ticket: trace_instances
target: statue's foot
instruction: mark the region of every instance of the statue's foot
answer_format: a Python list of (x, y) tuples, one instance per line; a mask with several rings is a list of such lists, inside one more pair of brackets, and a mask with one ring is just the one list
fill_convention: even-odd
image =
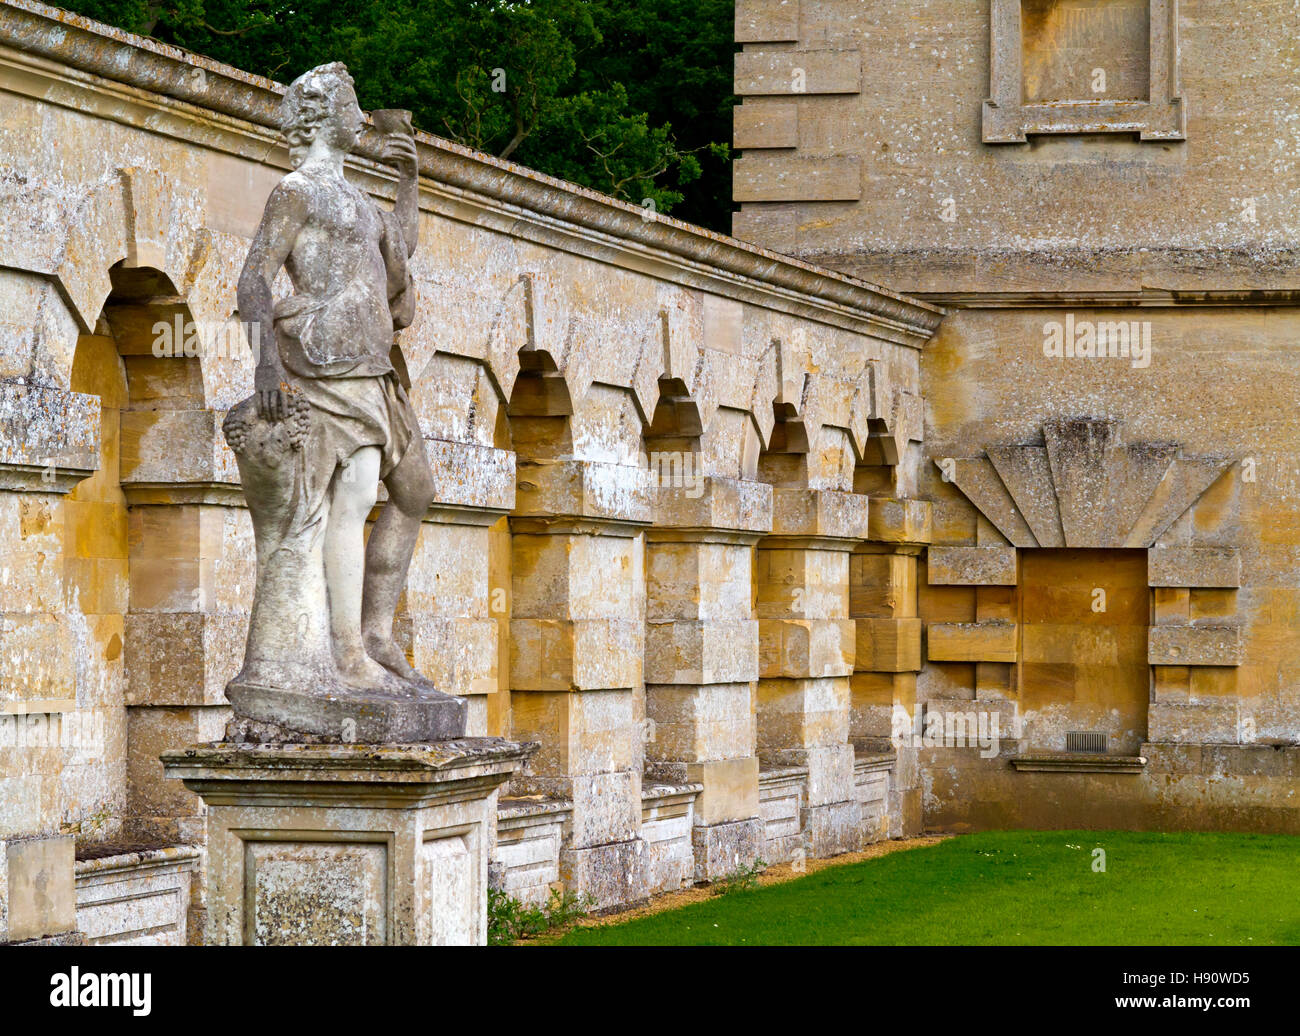
[(364, 652), (349, 653), (336, 657), (336, 663), (339, 674), (344, 683), (351, 687), (369, 690), (381, 689), (392, 685), (389, 671)]
[(411, 666), (402, 651), (391, 638), (375, 637), (367, 637), (365, 641), (367, 654), (388, 672), (417, 686), (422, 690), (436, 692), (436, 686)]

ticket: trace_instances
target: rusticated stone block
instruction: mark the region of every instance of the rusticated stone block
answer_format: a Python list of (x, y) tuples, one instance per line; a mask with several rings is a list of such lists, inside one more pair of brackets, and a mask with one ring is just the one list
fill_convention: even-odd
[(758, 678), (759, 624), (756, 620), (721, 621), (717, 620), (679, 620), (672, 622), (647, 624), (646, 639), (645, 682), (649, 684), (676, 684), (691, 685), (751, 681)]
[(854, 851), (860, 847), (860, 824), (861, 810), (858, 802), (852, 800), (805, 807), (802, 811), (801, 818), (805, 854), (813, 858), (824, 858)]
[(1018, 580), (1016, 547), (983, 547), (931, 546), (927, 555), (927, 577), (930, 585), (1015, 586)]
[(735, 39), (737, 43), (780, 42), (792, 42), (798, 40), (800, 0), (737, 0), (735, 8)]
[(759, 619), (759, 671), (762, 678), (792, 678), (849, 676), (854, 669), (854, 647), (856, 627), (852, 619)]
[(1183, 626), (1162, 625), (1150, 627), (1148, 660), (1150, 665), (1179, 666), (1236, 666), (1241, 664), (1242, 658), (1241, 632), (1238, 626)]
[(733, 146), (738, 149), (776, 149), (795, 148), (798, 144), (798, 106), (793, 103), (762, 101), (750, 101), (733, 109)]
[(679, 477), (686, 485), (667, 484), (661, 479), (654, 489), (653, 519), (655, 527), (667, 529), (680, 528), (712, 531), (767, 532), (771, 529), (773, 489), (770, 485), (756, 481), (711, 475)]
[(773, 494), (773, 514), (772, 535), (783, 537), (820, 537), (859, 540), (867, 538), (869, 500), (861, 494), (829, 490), (816, 490), (796, 488), (776, 488)]
[(644, 625), (633, 620), (604, 619), (558, 620), (516, 618), (511, 621), (511, 684), (515, 690), (591, 690), (634, 687), (640, 683), (644, 632)]
[(569, 847), (580, 848), (637, 838), (640, 828), (642, 774), (638, 769), (567, 777), (552, 783), (556, 790), (562, 788), (573, 803), (573, 815), (567, 835)]
[(694, 815), (696, 824), (713, 825), (751, 818), (759, 814), (759, 763), (755, 756), (741, 758), (718, 759), (699, 762), (657, 761), (650, 764), (649, 771), (656, 781), (700, 785), (702, 789), (695, 802)]
[(425, 445), (437, 492), (436, 505), (502, 512), (508, 511), (515, 505), (515, 458), (511, 451), (462, 442), (428, 439)]
[(850, 590), (849, 613), (853, 617), (908, 618), (916, 616), (917, 558), (911, 555), (882, 551), (859, 550), (852, 554), (850, 565)]
[(886, 498), (872, 496), (870, 500), (868, 515), (868, 538), (873, 541), (893, 543), (929, 543), (932, 536), (932, 503), (924, 500)]
[(987, 622), (983, 623), (930, 623), (926, 630), (929, 660), (945, 662), (1017, 662), (1017, 625), (1009, 622)]
[(1233, 588), (1241, 586), (1241, 561), (1239, 549), (1218, 547), (1154, 546), (1148, 550), (1148, 583), (1154, 587), (1195, 588), (1201, 587), (1222, 588)]
[(220, 428), (225, 413), (203, 409), (128, 409), (121, 412), (121, 481), (124, 488), (140, 485), (163, 485), (175, 483), (226, 483), (234, 489), (240, 482), (233, 455), (226, 447)]
[[(540, 775), (586, 775), (632, 769), (637, 763), (641, 729), (636, 719), (636, 704), (630, 688), (594, 691), (528, 692), (514, 694), (512, 714), (514, 732), (520, 739), (540, 743), (529, 770)], [(552, 792), (558, 797), (571, 798), (566, 788)]]
[(836, 803), (852, 799), (854, 795), (854, 746), (845, 743), (768, 751), (763, 752), (764, 764), (775, 767), (799, 767), (804, 771), (803, 806), (818, 806)]
[(755, 817), (750, 819), (734, 821), (707, 826), (695, 825), (691, 834), (694, 862), (693, 876), (695, 881), (713, 881), (754, 865), (762, 856), (765, 825), (761, 818)]
[(826, 201), (856, 201), (862, 196), (860, 159), (849, 156), (824, 158), (784, 152), (750, 151), (738, 158), (733, 165), (733, 199), (737, 202)]
[(3, 681), (0, 685), (0, 697), (6, 711), (19, 713), (68, 711), (77, 707), (76, 662), (78, 651), (73, 631), (60, 615), (0, 613), (0, 659), (4, 660)]
[(849, 554), (841, 550), (766, 548), (760, 547), (757, 553), (757, 571), (758, 589), (756, 608), (759, 619), (838, 619), (847, 617)]
[(752, 706), (752, 683), (742, 682), (693, 686), (648, 684), (646, 691), (646, 713), (649, 727), (646, 746), (647, 757), (656, 760), (692, 760), (718, 758), (727, 759), (747, 756), (753, 752), (755, 728)]
[(205, 838), (200, 800), (184, 788), (180, 781), (165, 778), (159, 754), (187, 745), (222, 741), (231, 713), (230, 706), (134, 707), (127, 710), (127, 736), (130, 750), (127, 759), (127, 823), (133, 835), (143, 840), (155, 839), (164, 844), (182, 843), (201, 844)]
[(559, 516), (592, 518), (648, 524), (652, 511), (651, 495), (652, 483), (650, 471), (638, 466), (579, 460), (532, 460), (518, 463), (515, 515), (523, 517), (535, 515), (546, 517)]
[(893, 673), (918, 671), (922, 668), (921, 649), (922, 620), (918, 618), (859, 618), (855, 621), (856, 633), (855, 670), (861, 672), (884, 672)]
[(855, 50), (789, 50), (775, 51), (749, 50), (735, 55), (734, 92), (739, 96), (767, 95), (824, 94), (857, 94), (861, 85), (861, 54)]
[(127, 686), (126, 705), (167, 706), (226, 705), (225, 684), (241, 667), (247, 634), (248, 618), (245, 614), (188, 613), (131, 613), (124, 616)]
[(1149, 703), (1148, 714), (1148, 740), (1161, 742), (1205, 744), (1214, 742), (1234, 744), (1241, 740), (1240, 706), (1236, 701), (1210, 702), (1164, 701), (1157, 700)]
[(0, 489), (66, 493), (99, 467), (100, 403), (94, 395), (0, 380)]
[[(815, 679), (762, 679), (757, 686), (758, 747), (763, 758), (785, 749), (800, 749), (811, 746), (841, 745), (847, 742), (848, 724), (849, 679), (845, 678), (819, 678)], [(787, 760), (780, 765), (796, 765)]]
[(646, 549), (646, 617), (651, 624), (668, 620), (711, 620), (724, 627), (737, 620), (748, 620), (751, 607), (751, 552), (747, 545), (679, 540), (673, 541), (651, 540)]
[(648, 847), (643, 839), (635, 838), (623, 842), (562, 850), (560, 857), (560, 877), (567, 888), (580, 890), (593, 899), (592, 913), (599, 914), (643, 904), (648, 900), (650, 875)]

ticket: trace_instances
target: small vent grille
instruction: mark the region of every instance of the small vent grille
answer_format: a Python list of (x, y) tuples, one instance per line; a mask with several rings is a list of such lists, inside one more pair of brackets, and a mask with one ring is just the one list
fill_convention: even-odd
[(1106, 732), (1090, 731), (1071, 731), (1066, 733), (1065, 747), (1067, 752), (1094, 755), (1106, 754), (1108, 746), (1108, 736)]

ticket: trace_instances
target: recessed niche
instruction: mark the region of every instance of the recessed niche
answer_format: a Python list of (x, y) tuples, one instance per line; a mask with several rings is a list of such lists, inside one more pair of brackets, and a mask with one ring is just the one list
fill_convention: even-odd
[(1185, 114), (1178, 77), (1177, 0), (992, 0), (990, 30), (990, 98), (984, 103), (983, 138), (986, 143), (1018, 143), (1033, 135), (1112, 133), (1134, 134), (1144, 140), (1184, 140)]

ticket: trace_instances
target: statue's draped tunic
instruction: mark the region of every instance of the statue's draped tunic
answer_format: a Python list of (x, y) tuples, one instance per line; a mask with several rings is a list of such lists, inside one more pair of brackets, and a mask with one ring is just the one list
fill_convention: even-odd
[(329, 485), (339, 467), (360, 448), (374, 446), (381, 450), (380, 479), (390, 474), (420, 431), (404, 384), (395, 369), (393, 331), (409, 325), (413, 317), (414, 296), (403, 237), (395, 215), (364, 199), (365, 205), (384, 226), (379, 245), (387, 273), (386, 298), (379, 297), (385, 286), (373, 284), (359, 267), (343, 280), (343, 288), (328, 294), (299, 293), (280, 300), (273, 311), (282, 362), (311, 408), (310, 424), (301, 458), (304, 496), (293, 523), (300, 528), (312, 526), (323, 516)]

